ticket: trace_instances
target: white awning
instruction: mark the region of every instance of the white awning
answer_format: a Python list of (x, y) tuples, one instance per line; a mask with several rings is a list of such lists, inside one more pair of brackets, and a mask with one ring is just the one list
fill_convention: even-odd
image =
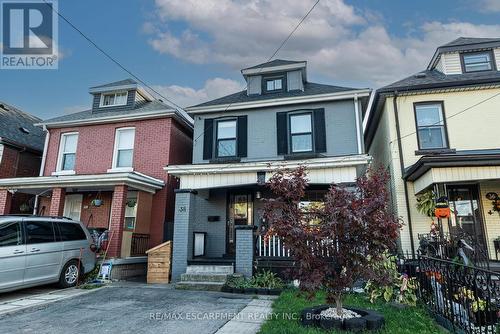
[(83, 175), (68, 175), (50, 176), (28, 177), (0, 179), (0, 189), (19, 190), (28, 190), (47, 189), (57, 187), (87, 188), (98, 189), (101, 187), (111, 187), (117, 185), (126, 185), (134, 189), (154, 193), (158, 190), (163, 188), (165, 184), (163, 181), (138, 172), (129, 172), (127, 173), (114, 173)]

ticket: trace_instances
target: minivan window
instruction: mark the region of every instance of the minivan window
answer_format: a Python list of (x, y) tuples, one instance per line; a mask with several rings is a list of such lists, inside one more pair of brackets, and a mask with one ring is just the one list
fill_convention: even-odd
[(13, 246), (22, 244), (22, 235), (21, 224), (18, 222), (7, 222), (9, 223), (0, 224), (0, 247)]
[(26, 221), (25, 224), (27, 240), (27, 244), (46, 243), (55, 241), (55, 237), (52, 222), (40, 221)]
[(67, 241), (82, 240), (86, 239), (86, 235), (82, 229), (78, 224), (72, 223), (57, 223), (59, 227), (62, 242), (63, 241)]

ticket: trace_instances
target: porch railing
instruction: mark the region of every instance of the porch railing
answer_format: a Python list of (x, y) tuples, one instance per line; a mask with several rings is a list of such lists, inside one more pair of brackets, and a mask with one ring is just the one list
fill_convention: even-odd
[[(286, 258), (291, 258), (291, 254), (290, 250), (280, 237), (276, 235), (268, 236), (262, 235), (258, 235), (256, 243), (256, 256), (259, 257)], [(332, 249), (334, 246), (333, 240), (311, 241), (308, 240), (304, 242), (309, 246), (313, 254), (320, 257), (330, 257), (334, 253)]]
[(146, 254), (146, 250), (148, 249), (150, 236), (149, 234), (132, 233), (131, 244), (131, 252), (130, 256), (132, 257), (141, 256), (145, 256)]
[(419, 299), (435, 318), (438, 323), (453, 333), (482, 334), (490, 334), (497, 333), (500, 326), (498, 315), (500, 303), (500, 278), (499, 273), (476, 267), (462, 265), (452, 261), (420, 255), (415, 259), (409, 259), (408, 264), (413, 268), (412, 273), (407, 272), (412, 276), (416, 276), (418, 283), (418, 293)]

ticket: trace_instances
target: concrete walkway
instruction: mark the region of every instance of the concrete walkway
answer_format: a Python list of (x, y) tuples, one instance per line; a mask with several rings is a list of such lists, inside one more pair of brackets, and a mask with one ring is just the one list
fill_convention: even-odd
[(272, 310), (271, 306), (274, 298), (270, 297), (259, 296), (259, 299), (254, 299), (233, 318), (217, 331), (216, 334), (254, 334), (258, 332), (261, 326), (266, 320), (269, 315), (271, 315)]

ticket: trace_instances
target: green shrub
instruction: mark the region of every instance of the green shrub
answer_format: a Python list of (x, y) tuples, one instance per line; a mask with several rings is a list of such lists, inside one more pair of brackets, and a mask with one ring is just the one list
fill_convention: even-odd
[(268, 270), (264, 270), (253, 276), (252, 280), (251, 278), (252, 283), (252, 287), (261, 288), (275, 288), (282, 289), (285, 285), (283, 281), (274, 273)]
[(387, 302), (395, 301), (396, 302), (412, 306), (416, 306), (417, 299), (416, 292), (418, 282), (413, 278), (408, 277), (406, 274), (400, 274), (397, 270), (396, 261), (396, 257), (392, 256), (385, 252), (383, 256), (383, 260), (376, 263), (371, 264), (373, 271), (377, 277), (368, 281), (365, 287), (365, 290), (370, 299), (371, 303), (375, 303), (375, 301), (381, 297)]

